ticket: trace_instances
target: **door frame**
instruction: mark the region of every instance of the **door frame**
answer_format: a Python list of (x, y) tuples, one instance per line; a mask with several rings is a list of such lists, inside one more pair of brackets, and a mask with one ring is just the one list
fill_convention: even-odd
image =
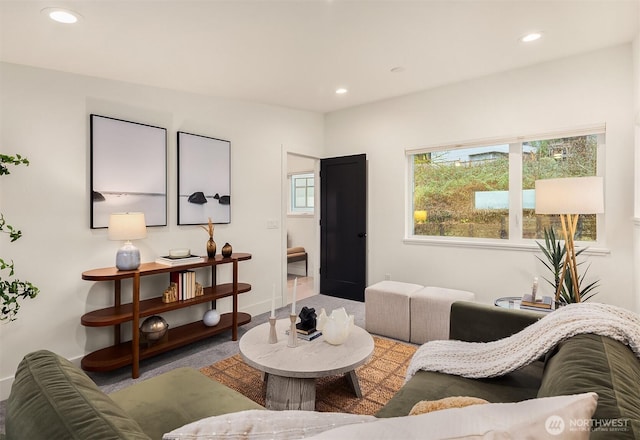
[(313, 249), (307, 251), (311, 268), (309, 275), (313, 277), (313, 291), (315, 295), (319, 293), (319, 274), (320, 226), (319, 214), (320, 194), (320, 157), (315, 156), (286, 149), (283, 145), (281, 157), (282, 162), (281, 191), (281, 243), (281, 281), (282, 285), (281, 294), (281, 307), (289, 303), (287, 284), (287, 260), (286, 256), (287, 246), (287, 238), (288, 206), (290, 189), (288, 181), (288, 171), (289, 155), (310, 159), (314, 161), (313, 171), (315, 188), (314, 197), (314, 212), (313, 216), (314, 232)]

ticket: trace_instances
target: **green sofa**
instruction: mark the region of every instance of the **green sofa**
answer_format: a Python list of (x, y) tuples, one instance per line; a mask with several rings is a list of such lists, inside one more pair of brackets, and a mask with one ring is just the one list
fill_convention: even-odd
[[(490, 402), (514, 402), (541, 397), (576, 394), (593, 391), (599, 395), (597, 408), (591, 422), (593, 439), (640, 439), (640, 362), (628, 346), (609, 338), (592, 334), (581, 334), (565, 340), (543, 358), (527, 366), (501, 377), (486, 379), (471, 379), (434, 372), (420, 371), (407, 382), (403, 387), (375, 416), (382, 417), (406, 416), (415, 404), (422, 400), (436, 400), (450, 396), (470, 396), (482, 398)], [(450, 339), (472, 342), (486, 342), (510, 336), (544, 316), (538, 313), (507, 309), (471, 302), (454, 302), (451, 307), (450, 324)]]
[(202, 418), (249, 409), (263, 409), (260, 405), (191, 368), (179, 368), (147, 380), (142, 381), (109, 395), (103, 393), (84, 372), (67, 360), (49, 351), (41, 350), (26, 355), (19, 365), (7, 404), (5, 428), (7, 440), (32, 440), (75, 439), (82, 440), (141, 439), (161, 439), (164, 433)]
[[(6, 432), (8, 440), (93, 439), (160, 439), (163, 434), (191, 422), (211, 416), (251, 409), (264, 409), (251, 400), (189, 368), (180, 368), (138, 383), (109, 395), (104, 394), (85, 373), (63, 358), (48, 351), (37, 351), (26, 356), (18, 367), (6, 410)], [(590, 438), (599, 440), (640, 438), (640, 363), (628, 347), (612, 339), (585, 333), (565, 340), (542, 359), (502, 377), (489, 379), (470, 379), (433, 372), (420, 371), (376, 414), (380, 419), (407, 415), (415, 403), (422, 400), (435, 400), (450, 396), (475, 396), (494, 402), (514, 402), (542, 397), (596, 392), (599, 397), (596, 411), (591, 421), (594, 430)], [(451, 309), (451, 338), (472, 342), (486, 342), (514, 334), (541, 317), (537, 313), (516, 311), (468, 302), (455, 302)]]

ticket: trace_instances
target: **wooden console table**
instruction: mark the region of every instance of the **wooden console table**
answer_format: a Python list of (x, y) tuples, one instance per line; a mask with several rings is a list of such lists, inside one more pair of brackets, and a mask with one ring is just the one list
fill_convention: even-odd
[[(163, 265), (154, 262), (141, 264), (137, 270), (123, 271), (113, 267), (94, 269), (82, 273), (82, 279), (92, 281), (114, 281), (114, 305), (87, 313), (80, 318), (82, 325), (92, 327), (114, 326), (114, 345), (87, 354), (81, 361), (81, 367), (88, 371), (109, 371), (128, 365), (132, 365), (132, 378), (139, 378), (139, 361), (193, 342), (230, 330), (234, 341), (238, 338), (238, 327), (251, 321), (250, 314), (238, 312), (238, 295), (251, 290), (251, 285), (238, 282), (238, 262), (251, 259), (251, 253), (234, 253), (227, 259), (219, 255), (214, 258), (205, 258), (203, 262), (174, 266)], [(142, 318), (211, 301), (213, 309), (217, 300), (226, 297), (232, 297), (232, 312), (221, 315), (220, 322), (215, 326), (207, 328), (201, 320), (169, 329), (167, 338), (148, 346), (141, 346), (139, 330)], [(211, 266), (212, 284), (208, 287), (204, 287), (204, 294), (194, 298), (167, 303), (163, 303), (161, 297), (140, 300), (140, 283), (142, 277), (196, 269)], [(217, 284), (217, 265), (233, 264), (233, 279), (231, 283)], [(132, 299), (130, 303), (121, 303), (121, 281), (125, 279), (132, 279)], [(121, 323), (131, 322), (131, 341), (121, 341)]]

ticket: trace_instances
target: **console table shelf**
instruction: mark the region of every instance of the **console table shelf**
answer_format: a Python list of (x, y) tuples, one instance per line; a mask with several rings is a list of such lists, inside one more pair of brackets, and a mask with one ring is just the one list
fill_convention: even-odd
[[(237, 327), (251, 321), (251, 315), (238, 312), (238, 295), (252, 290), (250, 284), (238, 282), (238, 262), (251, 259), (251, 255), (246, 253), (235, 253), (228, 257), (206, 258), (201, 262), (176, 266), (168, 266), (153, 262), (141, 264), (137, 270), (121, 271), (114, 267), (95, 269), (83, 272), (82, 279), (93, 281), (114, 281), (114, 302), (113, 306), (89, 312), (82, 316), (80, 324), (90, 327), (114, 326), (114, 345), (87, 354), (81, 361), (82, 368), (88, 371), (108, 371), (128, 365), (132, 365), (132, 378), (139, 378), (139, 360), (144, 359), (217, 334), (231, 330), (233, 341), (237, 340)], [(216, 300), (231, 296), (233, 305), (232, 311), (221, 315), (220, 321), (216, 326), (208, 327), (199, 321), (169, 329), (167, 335), (161, 340), (148, 345), (140, 343), (139, 327), (141, 318), (205, 303), (210, 301), (214, 308)], [(203, 288), (204, 294), (190, 299), (164, 303), (160, 297), (140, 300), (140, 287), (141, 277), (164, 274), (210, 267), (212, 285)], [(217, 265), (232, 264), (233, 279), (231, 283), (217, 284)], [(121, 304), (121, 280), (132, 279), (132, 288), (131, 303)], [(121, 324), (131, 322), (131, 340), (121, 342)]]
[[(216, 300), (233, 295), (233, 283), (219, 285), (214, 287), (208, 287), (204, 288), (204, 295), (185, 300), (177, 301), (170, 303), (163, 303), (160, 297), (143, 300), (139, 301), (139, 316), (144, 317), (168, 311), (175, 310), (194, 305)], [(133, 303), (126, 303), (128, 304), (101, 309), (85, 314), (81, 319), (82, 325), (91, 327), (110, 326), (133, 320)], [(244, 293), (251, 290), (251, 285), (244, 283), (238, 283), (238, 293)]]
[[(232, 313), (226, 313), (221, 315), (220, 323), (213, 327), (207, 327), (200, 321), (169, 329), (166, 341), (162, 341), (148, 347), (143, 344), (140, 348), (140, 360), (145, 359), (206, 338), (228, 331), (232, 324)], [(81, 366), (84, 370), (98, 372), (109, 371), (132, 364), (133, 360), (131, 340), (123, 343), (98, 350), (89, 354), (82, 359)], [(244, 313), (238, 313), (238, 325), (243, 325), (251, 322), (251, 315)]]

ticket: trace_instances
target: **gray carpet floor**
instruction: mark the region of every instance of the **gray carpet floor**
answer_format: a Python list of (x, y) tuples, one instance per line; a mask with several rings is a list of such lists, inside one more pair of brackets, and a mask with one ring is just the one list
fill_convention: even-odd
[[(97, 373), (91, 372), (87, 373), (105, 393), (110, 393), (126, 387), (132, 384), (155, 376), (179, 367), (186, 367), (201, 368), (209, 365), (238, 353), (238, 341), (232, 341), (228, 332), (203, 340), (140, 362), (140, 377), (132, 380), (130, 366), (113, 371)], [(364, 303), (337, 298), (320, 294), (298, 301), (298, 310), (305, 306), (314, 308), (318, 314), (323, 307), (329, 314), (334, 308), (345, 307), (347, 313), (353, 314), (356, 326), (364, 327)], [(251, 322), (239, 328), (238, 333), (238, 340), (250, 329), (268, 321), (269, 312), (252, 317)], [(5, 411), (6, 401), (1, 401), (0, 406), (0, 433), (5, 433)], [(282, 318), (288, 316), (289, 308), (285, 306), (276, 311), (276, 318)]]

